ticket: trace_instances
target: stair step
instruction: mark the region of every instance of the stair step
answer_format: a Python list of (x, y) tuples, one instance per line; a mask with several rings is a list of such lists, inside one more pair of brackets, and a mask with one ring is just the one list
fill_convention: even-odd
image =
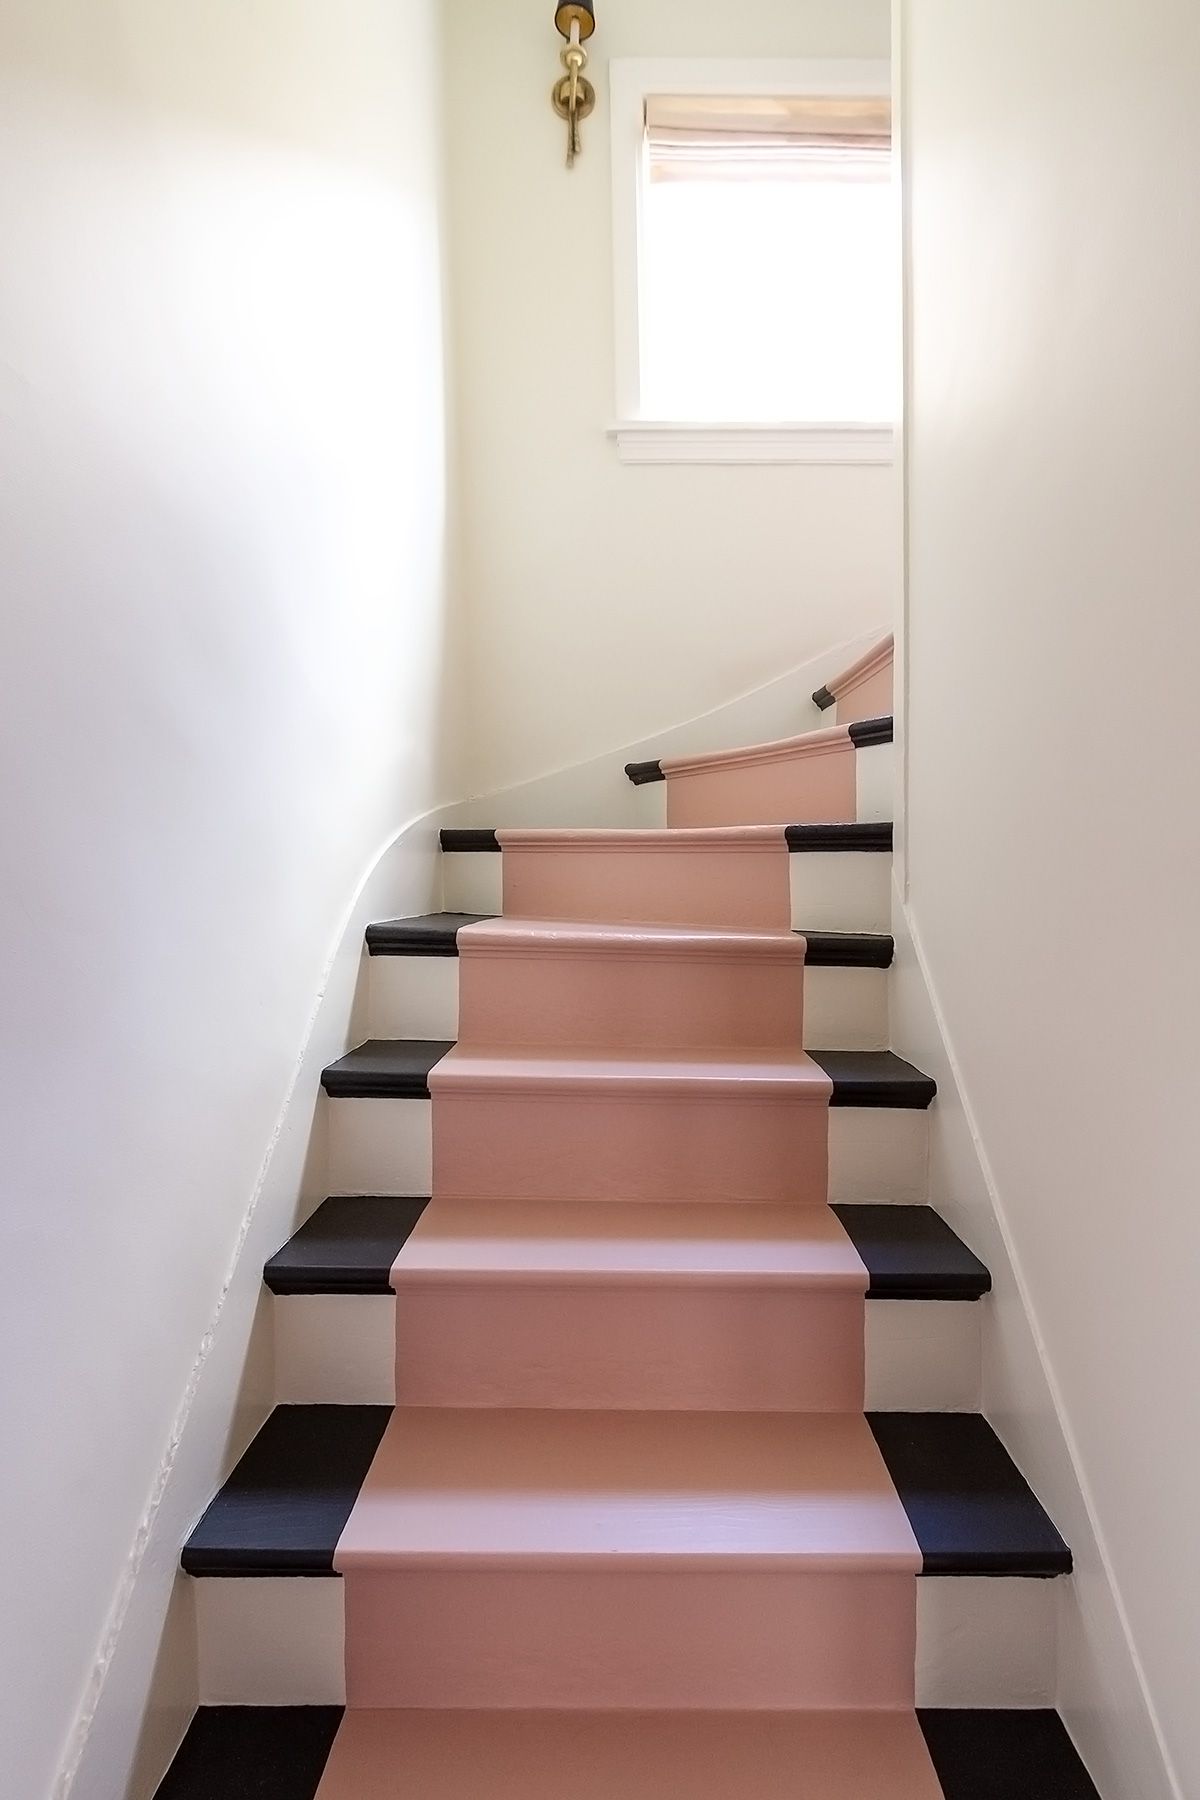
[(848, 1412), (862, 1409), (865, 1389), (864, 1267), (828, 1206), (531, 1201), (432, 1201), (392, 1271), (396, 1292), (394, 1397), (409, 1406), (736, 1412)]
[[(892, 825), (884, 821), (678, 831), (540, 832), (447, 828), (441, 833), (444, 906), (470, 913), (620, 918), (669, 922), (808, 927), (815, 931), (885, 933), (890, 925)], [(500, 856), (500, 835), (508, 846), (508, 855)]]
[[(421, 1758), (411, 1792), (421, 1800), (565, 1800), (564, 1767), (573, 1770), (568, 1800), (593, 1800), (579, 1782), (592, 1780), (595, 1800), (667, 1800), (679, 1794), (728, 1800), (831, 1800), (829, 1789), (800, 1786), (812, 1761), (796, 1735), (822, 1729), (805, 1715), (687, 1715), (465, 1714), (450, 1711), (386, 1716), (370, 1726), (387, 1750), (378, 1787), (365, 1782), (363, 1763), (355, 1768), (354, 1800), (391, 1800), (405, 1776), (404, 1756)], [(314, 1800), (344, 1715), (341, 1707), (203, 1707), (195, 1714), (156, 1800)], [(1059, 1717), (1052, 1711), (921, 1710), (916, 1719), (937, 1779), (941, 1800), (1098, 1800)], [(896, 1760), (892, 1738), (907, 1750), (906, 1716), (853, 1715), (835, 1722), (852, 1758), (856, 1746), (888, 1742), (888, 1768), (865, 1779), (858, 1770), (846, 1800), (907, 1800), (889, 1782)], [(336, 1791), (321, 1800), (344, 1800)]]
[[(329, 1096), (345, 1098), (428, 1098), (430, 1072), (456, 1046), (448, 1040), (372, 1040), (357, 1047), (324, 1070), (321, 1083)], [(936, 1096), (936, 1082), (890, 1051), (843, 1051), (817, 1050), (807, 1053), (833, 1080), (831, 1106), (924, 1110)], [(705, 1063), (719, 1058), (722, 1071), (740, 1070), (748, 1084), (754, 1068), (754, 1051), (737, 1053), (721, 1052), (708, 1059), (694, 1052), (690, 1064), (698, 1079), (705, 1079)], [(685, 1076), (689, 1066), (684, 1058), (642, 1058), (647, 1079), (652, 1078), (655, 1062), (663, 1069), (676, 1068)], [(634, 1066), (635, 1057), (621, 1059)]]
[[(425, 1196), (330, 1196), (264, 1268), (265, 1285), (276, 1295), (390, 1294), (390, 1270), (428, 1202)], [(869, 1273), (868, 1298), (940, 1301), (975, 1301), (990, 1289), (989, 1272), (930, 1206), (851, 1205), (833, 1208)]]
[[(392, 1413), (389, 1407), (290, 1406), (275, 1409), (194, 1530), (183, 1552), (183, 1569), (198, 1577), (333, 1576), (334, 1552)], [(1051, 1577), (1070, 1572), (1070, 1552), (986, 1421), (974, 1414), (871, 1414), (866, 1418), (919, 1548), (922, 1573), (943, 1576)], [(483, 1454), (478, 1413), (470, 1412), (464, 1423), (467, 1441)], [(549, 1543), (554, 1522), (538, 1513), (538, 1545)], [(702, 1427), (714, 1419), (728, 1426), (724, 1415), (690, 1415)], [(804, 1430), (804, 1422), (787, 1415), (787, 1431)], [(447, 1523), (445, 1552), (455, 1525)]]
[[(791, 852), (890, 853), (893, 847), (893, 822), (852, 822), (790, 823), (783, 826), (787, 847)], [(496, 828), (443, 828), (438, 835), (443, 853), (499, 853), (502, 847)], [(715, 836), (720, 836), (721, 828), (712, 828)]]
[[(858, 748), (893, 743), (893, 717), (890, 714), (851, 723), (848, 729), (850, 739)], [(626, 763), (624, 771), (631, 784), (638, 786), (667, 780), (667, 773), (661, 758)], [(667, 758), (668, 764), (689, 762), (716, 761), (737, 756), (745, 756), (753, 750), (761, 751), (780, 748), (776, 745), (763, 744), (726, 752), (716, 752), (692, 758)], [(801, 745), (807, 740), (823, 735), (818, 731), (802, 734), (785, 742)]]
[(460, 912), (440, 912), (408, 918), (374, 923), (367, 927), (365, 936), (368, 953), (372, 956), (458, 956), (457, 934), (464, 926), (484, 922), (496, 915)]
[[(445, 912), (381, 922), (367, 926), (366, 945), (371, 957), (413, 957), (424, 956), (453, 957), (458, 955), (457, 933), (465, 925), (487, 922), (498, 915)], [(806, 939), (805, 967), (864, 967), (882, 969), (890, 967), (894, 954), (894, 938), (887, 933), (800, 931)]]
[(863, 1293), (862, 1267), (849, 1239), (828, 1207), (676, 1202), (663, 1205), (600, 1201), (566, 1201), (434, 1202), (409, 1240), (393, 1278), (398, 1291), (442, 1285), (503, 1284), (588, 1286), (639, 1283), (802, 1288), (832, 1286)]
[[(892, 939), (870, 934), (816, 934), (807, 941), (804, 963), (776, 982), (774, 970), (744, 964), (739, 943), (725, 965), (697, 960), (686, 975), (657, 954), (655, 934), (671, 928), (609, 927), (608, 940), (615, 952), (600, 970), (588, 955), (559, 955), (570, 934), (564, 926), (541, 920), (532, 943), (521, 945), (522, 921), (504, 922), (517, 957), (507, 968), (480, 959), (478, 936), (499, 929), (494, 920), (478, 919), (469, 934), (447, 929), (433, 952), (411, 949), (400, 926), (371, 929), (391, 931), (394, 950), (377, 945), (369, 965), (367, 1029), (372, 1039), (420, 1038), (449, 1041), (466, 1034), (465, 1020), (478, 1036), (480, 997), (487, 999), (485, 1016), (509, 1041), (604, 1040), (606, 1033), (622, 1044), (759, 1041), (768, 1029), (786, 1041), (851, 1049), (885, 1049), (889, 1041), (888, 965)], [(635, 962), (617, 939), (635, 931), (638, 939)], [(464, 959), (469, 969), (469, 985), (459, 978)], [(786, 934), (773, 934), (778, 944), (796, 942)], [(426, 943), (434, 932), (427, 926), (419, 940)], [(469, 993), (471, 1004), (464, 1010), (462, 996)]]
[(892, 749), (892, 720), (888, 717), (864, 721), (854, 726), (836, 725), (776, 740), (702, 754), (665, 758), (661, 765), (665, 781), (665, 823), (672, 828), (712, 828), (745, 824), (770, 825), (792, 820), (819, 823), (890, 821), (895, 806), (895, 761)]

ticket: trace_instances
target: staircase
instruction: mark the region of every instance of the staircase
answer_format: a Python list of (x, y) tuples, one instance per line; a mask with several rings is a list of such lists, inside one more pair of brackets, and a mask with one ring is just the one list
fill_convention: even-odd
[(1071, 1570), (1069, 1550), (977, 1407), (987, 1270), (925, 1202), (930, 1080), (889, 1050), (891, 640), (813, 696), (836, 722), (781, 743), (627, 767), (635, 784), (664, 783), (665, 823), (642, 831), (472, 830), (443, 832), (444, 913), (371, 927), (371, 1038), (324, 1072), (333, 1193), (266, 1266), (276, 1328), (277, 1406), (192, 1533), (182, 1563), (195, 1584), (202, 1702), (159, 1800), (616, 1800), (1084, 1800), (1095, 1793), (1054, 1710), (1056, 1586)]

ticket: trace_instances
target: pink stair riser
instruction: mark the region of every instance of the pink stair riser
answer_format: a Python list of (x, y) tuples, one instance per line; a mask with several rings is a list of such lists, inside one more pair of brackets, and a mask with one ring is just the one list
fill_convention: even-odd
[(787, 930), (791, 923), (789, 858), (782, 828), (752, 827), (715, 832), (625, 831), (501, 831), (497, 834), (503, 850), (503, 912), (507, 917), (657, 923)]
[(663, 761), (667, 784), (667, 818), (669, 827), (714, 827), (738, 823), (769, 824), (847, 822), (857, 817), (856, 750), (844, 726), (774, 747), (760, 746), (720, 758)]
[(914, 1714), (899, 1712), (685, 1713), (447, 1712), (408, 1711), (350, 1711), (343, 1720), (315, 1800), (572, 1800), (854, 1800), (942, 1800), (942, 1792)]
[(900, 1709), (914, 1706), (915, 1578), (912, 1572), (772, 1570), (708, 1571), (497, 1568), (346, 1572), (346, 1698), (350, 1707), (610, 1709)]
[(476, 1282), (464, 1285), (398, 1285), (396, 1403), (417, 1406), (750, 1411), (861, 1412), (864, 1402), (864, 1304), (862, 1286), (733, 1285), (629, 1280), (614, 1283)]
[(630, 1048), (763, 1045), (798, 1046), (802, 1043), (804, 941), (791, 933), (741, 933), (614, 925), (605, 927), (503, 920), (464, 928), (458, 939), (460, 970), (459, 1041), (464, 1044), (619, 1045)]
[(433, 1084), (433, 1188), (439, 1196), (473, 1198), (672, 1200), (749, 1200), (821, 1204), (828, 1195), (828, 1109), (823, 1095), (815, 1105), (786, 1092), (777, 1097), (697, 1094), (693, 1097), (515, 1092), (452, 1087), (443, 1080)]

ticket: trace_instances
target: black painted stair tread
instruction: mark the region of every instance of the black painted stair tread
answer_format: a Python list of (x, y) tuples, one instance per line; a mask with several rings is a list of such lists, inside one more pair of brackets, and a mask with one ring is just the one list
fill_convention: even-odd
[[(321, 1083), (329, 1096), (345, 1098), (428, 1098), (428, 1076), (433, 1067), (454, 1046), (450, 1041), (415, 1039), (370, 1039), (325, 1069)], [(891, 1051), (815, 1050), (808, 1052), (834, 1082), (830, 1105), (875, 1108), (926, 1109), (936, 1094), (936, 1083)]]
[(181, 1559), (185, 1572), (198, 1576), (332, 1576), (334, 1551), (393, 1410), (388, 1406), (310, 1405), (275, 1408), (198, 1523), (185, 1546)]
[(167, 1774), (157, 1791), (156, 1800), (314, 1800), (344, 1710), (341, 1706), (243, 1707), (201, 1707), (195, 1714)]
[(990, 1425), (978, 1414), (870, 1413), (867, 1418), (922, 1552), (925, 1575), (1052, 1576), (1071, 1572), (1070, 1551)]
[[(344, 1710), (339, 1707), (206, 1707), (196, 1712), (156, 1800), (313, 1800)], [(920, 1709), (917, 1717), (946, 1800), (1098, 1800), (1097, 1793), (1056, 1711), (947, 1711)]]
[(368, 925), (366, 932), (366, 945), (370, 955), (420, 955), (457, 956), (457, 934), (462, 927), (483, 921), (492, 915), (455, 912), (443, 912), (410, 918), (385, 921)]
[(923, 1205), (837, 1204), (831, 1208), (847, 1232), (869, 1274), (868, 1298), (951, 1301), (975, 1301), (991, 1290), (990, 1272), (932, 1207)]
[(625, 774), (633, 785), (642, 785), (665, 780), (665, 774), (658, 759), (628, 762), (624, 766)]
[[(428, 956), (451, 957), (458, 955), (458, 931), (466, 925), (486, 922), (496, 915), (446, 912), (374, 923), (366, 928), (367, 949), (372, 956)], [(889, 968), (894, 956), (894, 939), (886, 933), (799, 932), (807, 938), (807, 966)]]
[(1058, 1714), (1051, 1710), (1005, 1710), (971, 1711), (920, 1709), (917, 1716), (946, 1800), (1100, 1800), (1097, 1792)]
[(846, 933), (819, 931), (802, 931), (798, 934), (806, 938), (806, 967), (866, 967), (884, 969), (890, 967), (894, 956), (894, 940), (891, 935), (880, 933)]
[[(330, 1575), (337, 1543), (391, 1411), (387, 1406), (285, 1406), (276, 1408), (203, 1517), (184, 1550), (183, 1567), (190, 1574), (209, 1577)], [(1052, 1576), (1070, 1571), (1066, 1546), (985, 1420), (971, 1414), (870, 1414), (867, 1418), (922, 1552), (925, 1574)]]
[(374, 1038), (363, 1043), (323, 1071), (322, 1084), (327, 1094), (336, 1097), (428, 1098), (428, 1077), (431, 1070), (453, 1047), (452, 1041), (416, 1039), (383, 1040)]
[[(388, 1274), (428, 1201), (424, 1196), (330, 1196), (264, 1268), (264, 1283), (276, 1295), (391, 1294)], [(930, 1207), (883, 1204), (833, 1207), (870, 1274), (869, 1299), (975, 1301), (991, 1288), (988, 1270)]]
[[(811, 851), (838, 852), (890, 852), (893, 844), (893, 826), (891, 822), (858, 822), (791, 824), (784, 827), (789, 850), (793, 852)], [(441, 849), (446, 852), (498, 852), (501, 848), (494, 828), (443, 828), (440, 833)]]
[(893, 845), (893, 822), (860, 822), (791, 824), (784, 828), (789, 850), (793, 853), (802, 852), (891, 852)]
[(284, 1246), (265, 1264), (264, 1281), (275, 1294), (390, 1294), (389, 1271), (428, 1202), (428, 1197), (347, 1195), (327, 1198)]
[(875, 717), (853, 722), (847, 727), (851, 740), (857, 748), (865, 748), (873, 745), (893, 743), (894, 735), (894, 720), (892, 715), (881, 715)]
[(936, 1094), (936, 1083), (910, 1063), (888, 1051), (825, 1050), (818, 1049), (808, 1052), (831, 1078), (834, 1085), (830, 1105), (885, 1108), (924, 1109), (930, 1105)]

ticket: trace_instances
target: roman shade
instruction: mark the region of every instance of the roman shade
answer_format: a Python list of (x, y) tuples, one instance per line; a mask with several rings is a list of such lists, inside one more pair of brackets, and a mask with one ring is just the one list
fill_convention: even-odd
[(885, 96), (651, 95), (645, 101), (645, 122), (649, 171), (651, 181), (811, 179), (880, 180), (889, 178), (891, 138), (890, 100)]

